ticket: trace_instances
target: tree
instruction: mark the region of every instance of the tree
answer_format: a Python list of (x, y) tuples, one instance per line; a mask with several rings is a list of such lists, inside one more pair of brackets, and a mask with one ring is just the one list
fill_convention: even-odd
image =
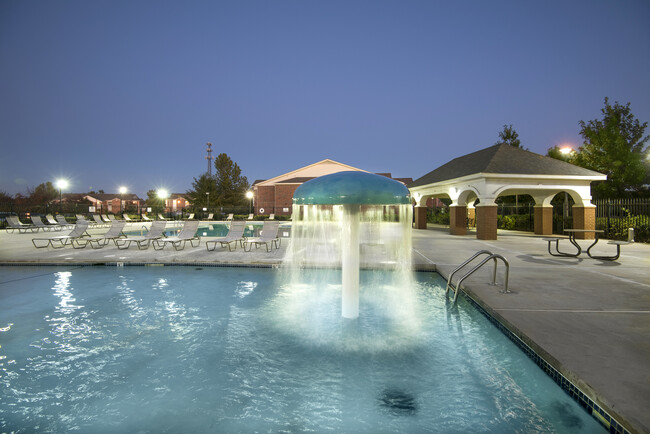
[(151, 208), (153, 213), (160, 213), (164, 211), (164, 200), (159, 197), (156, 190), (148, 190), (146, 194), (147, 194), (147, 198), (145, 201), (145, 205)]
[(4, 191), (0, 191), (0, 203), (3, 204), (10, 204), (14, 202), (14, 199)]
[(607, 175), (607, 181), (595, 184), (592, 189), (592, 194), (596, 197), (624, 197), (640, 193), (644, 188), (644, 184), (647, 180), (649, 169), (645, 154), (647, 150), (646, 144), (650, 137), (644, 135), (648, 122), (641, 123), (631, 112), (630, 103), (622, 105), (617, 102), (610, 106), (607, 96), (604, 101), (605, 105), (601, 111), (603, 119), (596, 119), (586, 122), (580, 121), (581, 131), (579, 131), (585, 142), (575, 157), (575, 164)]
[(48, 203), (54, 200), (59, 198), (59, 190), (53, 186), (52, 182), (48, 181), (48, 182), (40, 184), (33, 189), (28, 189), (29, 199), (32, 203), (37, 204)]
[[(217, 194), (214, 205), (219, 206), (225, 206), (230, 207), (246, 205), (246, 201), (245, 192), (250, 188), (247, 178), (241, 175), (241, 170), (237, 163), (234, 163), (227, 154), (221, 153), (215, 159), (215, 166), (216, 170), (215, 177)], [(212, 196), (210, 200), (212, 204)]]
[(569, 152), (563, 152), (562, 148), (556, 146), (553, 147), (548, 149), (547, 152), (547, 156), (559, 160), (567, 162), (572, 163), (575, 158), (576, 153), (572, 150)]
[(508, 144), (515, 147), (521, 148), (521, 143), (518, 137), (518, 133), (513, 128), (512, 124), (503, 126), (503, 131), (499, 132), (499, 136), (500, 140), (495, 143), (495, 145)]
[(187, 199), (194, 206), (195, 210), (200, 210), (205, 207), (208, 208), (215, 205), (218, 198), (218, 192), (216, 178), (205, 173), (198, 178), (194, 178), (192, 185), (193, 189), (186, 192)]

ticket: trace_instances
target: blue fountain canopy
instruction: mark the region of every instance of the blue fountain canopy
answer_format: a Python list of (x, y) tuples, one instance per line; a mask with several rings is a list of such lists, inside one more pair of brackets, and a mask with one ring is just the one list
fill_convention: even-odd
[(404, 184), (387, 177), (366, 172), (354, 171), (345, 171), (319, 177), (308, 181), (299, 186), (293, 195), (293, 204), (298, 205), (331, 205), (348, 204), (371, 205), (411, 204), (410, 193)]

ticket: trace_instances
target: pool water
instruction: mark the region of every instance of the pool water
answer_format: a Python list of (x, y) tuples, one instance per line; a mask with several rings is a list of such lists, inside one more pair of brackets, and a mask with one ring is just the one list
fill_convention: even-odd
[(353, 321), (340, 319), (340, 277), (333, 271), (311, 271), (323, 285), (315, 295), (309, 285), (288, 289), (283, 270), (242, 268), (160, 267), (87, 267), (83, 268), (1, 267), (0, 272), (0, 423), (3, 432), (251, 432), (256, 431), (315, 432), (600, 432), (604, 430), (482, 315), (462, 300), (456, 308), (446, 304), (442, 279), (434, 273), (415, 273), (413, 310), (393, 316), (391, 304), (380, 301), (396, 289), (376, 284), (385, 279), (375, 271), (362, 272), (360, 319)]

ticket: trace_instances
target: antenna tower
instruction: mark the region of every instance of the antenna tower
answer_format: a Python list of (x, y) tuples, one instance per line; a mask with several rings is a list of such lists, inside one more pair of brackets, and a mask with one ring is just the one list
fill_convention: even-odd
[(213, 161), (212, 152), (212, 144), (208, 142), (207, 145), (207, 151), (208, 155), (205, 157), (208, 161), (208, 168), (207, 172), (208, 176), (212, 176), (212, 159)]

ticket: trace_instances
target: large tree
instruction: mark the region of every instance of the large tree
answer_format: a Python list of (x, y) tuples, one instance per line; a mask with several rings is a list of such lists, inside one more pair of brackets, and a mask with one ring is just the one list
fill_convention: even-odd
[(650, 136), (644, 135), (648, 122), (642, 123), (631, 113), (630, 104), (622, 105), (617, 102), (610, 106), (608, 98), (605, 98), (604, 107), (601, 111), (603, 119), (596, 119), (586, 122), (580, 121), (581, 129), (580, 133), (584, 140), (584, 144), (576, 155), (573, 162), (580, 166), (606, 174), (608, 177), (607, 181), (596, 183), (591, 191), (595, 197), (623, 197), (641, 193), (648, 178), (649, 163), (646, 158), (647, 144)]
[(518, 133), (513, 128), (512, 124), (503, 126), (503, 131), (499, 132), (499, 136), (500, 140), (495, 143), (495, 145), (508, 144), (515, 147), (521, 147), (521, 142), (520, 142)]
[(35, 204), (40, 204), (47, 203), (59, 198), (60, 191), (55, 188), (52, 182), (48, 181), (48, 182), (40, 184), (32, 189), (28, 188), (29, 198), (30, 201)]
[[(214, 176), (216, 181), (217, 189), (217, 196), (215, 201), (215, 205), (222, 206), (239, 206), (246, 205), (246, 201), (245, 192), (250, 188), (247, 178), (241, 175), (241, 169), (227, 154), (221, 153), (215, 159), (215, 166), (216, 172)], [(212, 205), (212, 196), (210, 199)]]
[(205, 173), (198, 178), (194, 178), (192, 185), (192, 189), (187, 191), (186, 194), (188, 200), (196, 210), (200, 210), (203, 208), (211, 208), (217, 205), (218, 193), (216, 178)]

